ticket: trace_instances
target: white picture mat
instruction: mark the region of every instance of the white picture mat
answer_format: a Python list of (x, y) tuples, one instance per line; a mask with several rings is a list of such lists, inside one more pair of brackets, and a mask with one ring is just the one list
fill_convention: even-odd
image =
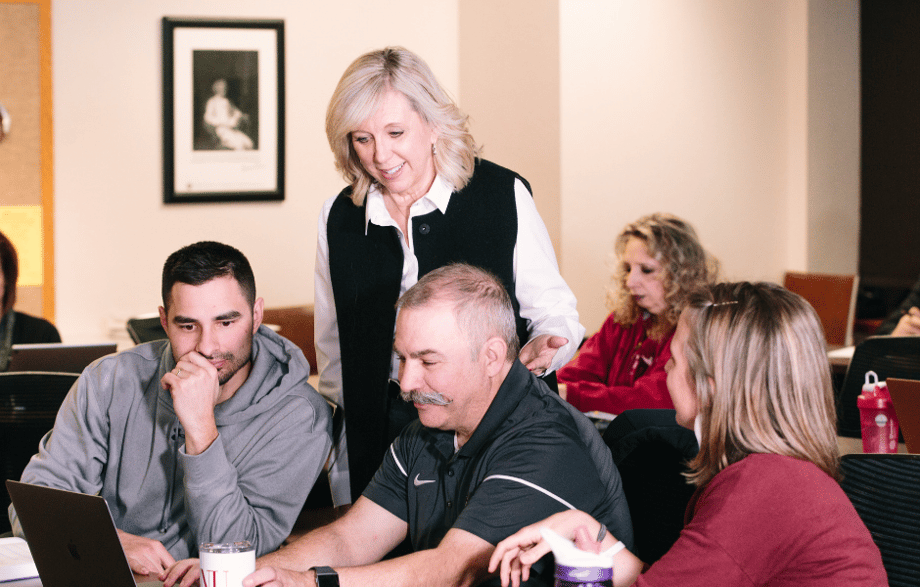
[[(173, 66), (174, 190), (177, 195), (220, 192), (274, 191), (278, 190), (278, 35), (274, 29), (251, 29), (176, 27), (173, 32), (174, 61)], [(197, 50), (258, 51), (259, 136), (258, 150), (246, 151), (193, 151), (194, 110), (193, 75), (193, 53)]]

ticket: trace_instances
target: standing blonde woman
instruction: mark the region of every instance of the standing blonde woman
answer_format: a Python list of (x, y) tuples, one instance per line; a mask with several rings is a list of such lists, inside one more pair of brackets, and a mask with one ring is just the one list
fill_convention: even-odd
[(615, 246), (618, 262), (607, 297), (610, 314), (598, 332), (586, 341), (577, 357), (558, 372), (558, 381), (565, 386), (566, 400), (583, 412), (595, 410), (616, 414), (628, 409), (647, 408), (673, 408), (665, 383), (665, 365), (670, 357), (669, 345), (679, 315), (691, 291), (714, 281), (718, 264), (703, 248), (693, 227), (685, 221), (670, 214), (656, 213), (641, 218), (627, 225), (617, 237)]
[(325, 203), (320, 217), (315, 268), (315, 337), (320, 378), (319, 391), (344, 409), (350, 491), (343, 489), (343, 451), (339, 451), (330, 476), (337, 504), (357, 499), (379, 466), (392, 438), (418, 414), (398, 397), (397, 367), (392, 350), (397, 298), (431, 270), (459, 261), (488, 270), (499, 278), (512, 298), (523, 364), (538, 375), (553, 372), (572, 357), (585, 331), (579, 322), (574, 295), (560, 275), (553, 248), (526, 181), (516, 173), (477, 157), (478, 151), (463, 114), (420, 57), (402, 47), (391, 47), (361, 55), (346, 69), (330, 101), (326, 121), (327, 138), (348, 187)]
[[(672, 548), (642, 574), (643, 563), (625, 549), (614, 555), (614, 585), (749, 586), (793, 585), (806, 587), (883, 586), (888, 584), (878, 547), (837, 482), (839, 477), (834, 405), (822, 326), (813, 309), (804, 299), (773, 284), (718, 284), (691, 298), (677, 325), (668, 372), (668, 387), (676, 409), (678, 424), (696, 430), (702, 449), (690, 463), (690, 480), (698, 488), (687, 509), (685, 528)], [(549, 551), (538, 530), (543, 525), (575, 540), (580, 548), (597, 552), (613, 547), (618, 540), (608, 535), (599, 540), (599, 523), (585, 513), (570, 509), (526, 528), (498, 544), (490, 562), (490, 570), (501, 569), (502, 585), (515, 584), (529, 575), (529, 565)]]

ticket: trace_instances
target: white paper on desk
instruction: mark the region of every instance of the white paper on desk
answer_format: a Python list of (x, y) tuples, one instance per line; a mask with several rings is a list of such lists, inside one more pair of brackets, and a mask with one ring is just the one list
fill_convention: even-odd
[(16, 537), (0, 538), (0, 581), (6, 581), (29, 578), (38, 577), (38, 573), (27, 544), (23, 539)]
[(828, 351), (827, 355), (829, 359), (852, 359), (855, 350), (855, 346), (846, 346), (840, 348)]

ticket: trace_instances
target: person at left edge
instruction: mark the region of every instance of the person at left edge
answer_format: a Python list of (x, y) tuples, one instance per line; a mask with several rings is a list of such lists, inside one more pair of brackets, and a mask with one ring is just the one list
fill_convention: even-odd
[(12, 345), (30, 343), (60, 343), (61, 338), (55, 326), (43, 318), (36, 317), (14, 310), (16, 299), (16, 289), (19, 272), (18, 256), (12, 242), (0, 231), (0, 373), (8, 368)]
[(329, 475), (336, 506), (356, 499), (373, 476), (389, 444), (403, 426), (418, 417), (412, 406), (399, 401), (395, 379), (398, 368), (391, 350), (396, 314), (394, 307), (398, 297), (429, 271), (456, 261), (484, 268), (498, 276), (512, 298), (523, 365), (539, 376), (552, 373), (573, 357), (586, 331), (579, 322), (574, 295), (560, 275), (550, 238), (534, 203), (529, 184), (516, 173), (478, 157), (479, 151), (469, 130), (466, 117), (443, 88), (422, 58), (403, 47), (389, 47), (363, 54), (346, 69), (331, 98), (326, 117), (326, 134), (338, 168), (350, 186), (324, 204), (319, 220), (315, 269), (315, 331), (320, 393), (344, 409), (344, 439), (336, 439), (336, 455)]
[[(310, 368), (300, 349), (261, 324), (264, 300), (255, 297), (255, 282), (248, 260), (237, 250), (221, 243), (199, 242), (172, 253), (163, 267), (161, 320), (169, 339), (146, 343), (96, 361), (84, 371), (64, 401), (51, 432), (44, 436), (21, 481), (104, 496), (110, 508), (123, 546), (135, 574), (161, 574), (178, 559), (196, 556), (198, 543), (249, 540), (260, 554), (275, 550), (288, 535), (332, 446), (330, 407), (307, 382)], [(9, 513), (14, 533), (23, 535), (12, 506)]]

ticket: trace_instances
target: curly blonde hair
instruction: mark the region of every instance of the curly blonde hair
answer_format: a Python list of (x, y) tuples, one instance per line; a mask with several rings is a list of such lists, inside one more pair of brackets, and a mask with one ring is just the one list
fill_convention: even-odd
[(396, 46), (373, 51), (360, 56), (346, 69), (331, 98), (326, 115), (326, 134), (338, 169), (352, 188), (351, 198), (356, 205), (362, 205), (375, 180), (364, 168), (352, 146), (351, 133), (377, 110), (384, 95), (390, 90), (398, 91), (406, 97), (410, 105), (423, 121), (437, 131), (436, 150), (434, 155), (435, 171), (456, 191), (462, 189), (472, 176), (479, 150), (468, 128), (468, 116), (463, 113), (439, 83), (425, 61), (409, 50)]
[(651, 338), (661, 339), (675, 328), (681, 311), (686, 304), (689, 295), (692, 291), (715, 282), (719, 268), (719, 262), (704, 250), (693, 227), (685, 221), (673, 215), (665, 213), (653, 213), (626, 225), (615, 241), (615, 250), (618, 260), (606, 297), (608, 309), (613, 313), (618, 323), (628, 327), (636, 323), (645, 311), (638, 306), (626, 286), (627, 271), (621, 260), (627, 243), (631, 238), (638, 238), (645, 243), (649, 255), (661, 263), (661, 279), (664, 289), (667, 309), (658, 316), (654, 316), (648, 333)]

